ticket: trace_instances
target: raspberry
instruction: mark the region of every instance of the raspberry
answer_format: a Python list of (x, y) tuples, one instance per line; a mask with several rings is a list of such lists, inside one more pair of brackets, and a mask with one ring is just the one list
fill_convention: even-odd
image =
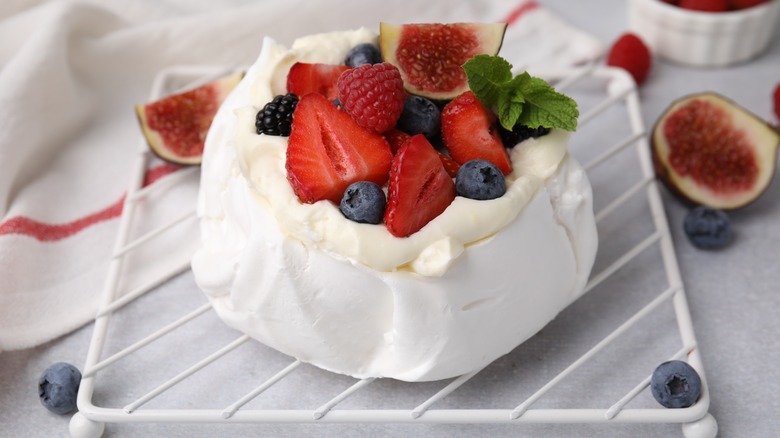
[(728, 5), (726, 0), (681, 0), (679, 4), (680, 7), (686, 9), (704, 12), (724, 12), (728, 10)]
[(613, 45), (608, 55), (607, 61), (607, 65), (623, 68), (631, 74), (637, 85), (641, 85), (645, 80), (650, 70), (652, 63), (652, 59), (650, 51), (643, 41), (637, 35), (630, 33), (626, 33), (621, 36)]
[(774, 91), (773, 98), (774, 108), (774, 112), (779, 122), (780, 120), (780, 83), (778, 83)]
[(401, 114), (406, 100), (406, 95), (399, 70), (391, 64), (386, 63), (367, 64), (344, 72), (338, 79), (338, 97), (342, 107), (363, 127), (380, 133), (394, 127)]

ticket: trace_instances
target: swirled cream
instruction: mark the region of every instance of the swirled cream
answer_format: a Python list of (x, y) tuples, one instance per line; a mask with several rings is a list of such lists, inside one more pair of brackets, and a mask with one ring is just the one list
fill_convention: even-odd
[(349, 49), (360, 42), (376, 42), (376, 35), (366, 29), (309, 36), (296, 41), (289, 50), (266, 37), (258, 60), (219, 110), (206, 141), (198, 209), (203, 241), (192, 262), (196, 280), (212, 301), (216, 312), (227, 324), (280, 351), (322, 368), (359, 377), (391, 377), (407, 381), (434, 380), (455, 376), (485, 366), (537, 332), (561, 310), (581, 294), (593, 263), (597, 245), (590, 185), (582, 168), (567, 152), (568, 132), (556, 130), (538, 139), (525, 140), (510, 151), (514, 170), (507, 178), (507, 193), (496, 200), (480, 201), (459, 197), (439, 216), (408, 238), (393, 237), (383, 225), (360, 224), (347, 220), (333, 203), (326, 201), (309, 204), (300, 203), (286, 179), (285, 160), (287, 138), (255, 134), (254, 119), (258, 110), (276, 95), (285, 93), (286, 74), (295, 62), (341, 63)]

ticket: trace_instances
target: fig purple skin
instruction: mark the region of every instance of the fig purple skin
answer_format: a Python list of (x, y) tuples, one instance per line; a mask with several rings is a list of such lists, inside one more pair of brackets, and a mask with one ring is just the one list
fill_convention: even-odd
[(774, 176), (780, 139), (780, 133), (767, 123), (732, 101), (715, 93), (700, 93), (684, 97), (676, 101), (661, 115), (652, 132), (651, 141), (653, 161), (657, 176), (671, 192), (689, 204), (702, 205), (723, 210), (731, 210), (743, 207), (755, 201), (766, 189)]

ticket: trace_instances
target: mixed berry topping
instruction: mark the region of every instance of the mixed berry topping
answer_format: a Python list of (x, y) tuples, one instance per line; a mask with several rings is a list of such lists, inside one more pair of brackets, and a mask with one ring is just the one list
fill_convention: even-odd
[(265, 105), (257, 114), (255, 124), (257, 133), (262, 134), (278, 136), (289, 136), (291, 131), (293, 113), (298, 102), (298, 98), (295, 94), (289, 93), (285, 95), (278, 95), (270, 102)]
[(381, 133), (395, 126), (402, 112), (406, 98), (406, 94), (400, 73), (396, 67), (388, 63), (380, 63), (378, 64), (366, 64), (347, 71), (338, 78), (338, 97), (343, 108), (363, 127)]
[[(257, 130), (267, 134), (277, 131), (289, 136), (285, 165), (289, 182), (299, 200), (304, 203), (327, 201), (336, 204), (345, 218), (358, 223), (383, 224), (394, 237), (406, 237), (418, 231), (446, 210), (457, 196), (478, 200), (501, 198), (507, 190), (505, 176), (513, 170), (507, 149), (528, 138), (545, 135), (551, 131), (535, 122), (527, 118), (518, 121), (510, 132), (500, 126), (514, 126), (498, 118), (494, 110), (469, 89), (449, 101), (433, 101), (423, 96), (407, 94), (399, 67), (383, 60), (379, 48), (373, 44), (360, 44), (351, 50), (342, 65), (294, 63), (287, 76), (287, 96), (278, 96), (257, 115)], [(549, 107), (542, 107), (534, 113), (549, 111)]]

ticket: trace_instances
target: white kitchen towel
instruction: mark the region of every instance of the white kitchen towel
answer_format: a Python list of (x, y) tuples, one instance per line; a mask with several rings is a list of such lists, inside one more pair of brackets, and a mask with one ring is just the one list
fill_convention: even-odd
[[(603, 47), (597, 40), (567, 25), (536, 1), (476, 0), (456, 2), (441, 0), (364, 1), (263, 1), (155, 0), (54, 1), (5, 0), (0, 6), (0, 350), (32, 347), (56, 338), (92, 320), (98, 310), (127, 189), (141, 138), (132, 106), (146, 101), (156, 73), (175, 65), (249, 65), (254, 59), (266, 34), (287, 45), (301, 35), (365, 26), (377, 30), (379, 21), (399, 23), (419, 22), (506, 21), (510, 25), (500, 54), (518, 66), (561, 66), (598, 59)], [(197, 242), (197, 223), (191, 221), (134, 250), (125, 262), (119, 288), (119, 296), (188, 260)], [(199, 175), (194, 173), (162, 193), (140, 203), (132, 233), (135, 237), (194, 208)], [(153, 160), (147, 174), (147, 184), (165, 177), (179, 168)]]

